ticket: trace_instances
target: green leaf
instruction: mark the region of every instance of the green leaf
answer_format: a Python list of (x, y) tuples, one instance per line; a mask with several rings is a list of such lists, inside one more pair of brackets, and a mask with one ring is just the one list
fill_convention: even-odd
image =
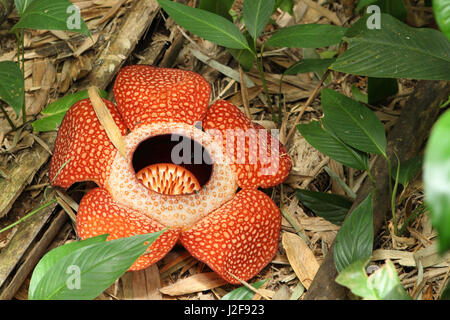
[[(41, 119), (34, 121), (32, 124), (34, 130), (39, 132), (52, 131), (57, 129), (61, 123), (66, 113), (72, 105), (81, 100), (89, 98), (87, 90), (68, 95), (48, 105), (41, 113), (45, 116)], [(108, 95), (108, 91), (100, 90), (100, 96), (106, 99)]]
[(23, 29), (27, 28), (32, 29), (57, 30), (63, 30), (81, 33), (87, 36), (90, 36), (90, 32), (87, 26), (81, 16), (79, 9), (67, 0), (34, 0), (25, 10), (17, 24), (10, 31), (15, 32), (19, 29)]
[(366, 271), (366, 267), (370, 260), (370, 258), (365, 258), (367, 259), (358, 260), (354, 262), (341, 271), (338, 275), (335, 280), (337, 283), (350, 289), (352, 293), (360, 297), (367, 299), (377, 299), (376, 295), (370, 287), (368, 283), (368, 277)]
[(406, 19), (407, 15), (407, 11), (405, 6), (403, 2), (403, 0), (379, 0), (374, 3), (374, 5), (377, 5), (382, 13), (386, 13), (400, 20), (402, 20)]
[(392, 262), (388, 260), (384, 266), (376, 271), (369, 277), (368, 282), (369, 285), (373, 290), (378, 300), (411, 300), (411, 298), (406, 292), (402, 285), (395, 268)]
[(372, 198), (373, 194), (371, 193), (349, 216), (342, 225), (336, 237), (334, 252), (334, 261), (338, 272), (340, 272), (353, 263), (359, 260), (365, 259), (371, 256), (373, 248), (374, 235), (373, 226), (373, 213)]
[(313, 72), (325, 70), (337, 59), (333, 58), (330, 58), (332, 59), (304, 59), (300, 61), (295, 63), (287, 69), (284, 73), (286, 75), (295, 75), (299, 73)]
[(65, 111), (64, 113), (60, 113), (44, 117), (33, 122), (32, 123), (33, 130), (37, 132), (45, 132), (57, 130), (64, 118), (65, 114)]
[(311, 210), (317, 215), (337, 225), (341, 225), (345, 218), (349, 210), (352, 205), (352, 202), (346, 198), (338, 195), (313, 191), (297, 189), (296, 193), (297, 197), (302, 203), (304, 205)]
[(96, 243), (105, 242), (108, 235), (106, 234), (80, 241), (69, 243), (56, 248), (47, 253), (39, 262), (36, 266), (33, 272), (29, 287), (29, 295), (33, 296), (36, 288), (38, 284), (45, 275), (45, 274), (49, 272), (55, 264), (69, 254), (79, 249)]
[(267, 24), (273, 11), (275, 4), (275, 0), (245, 0), (243, 6), (243, 14), (245, 25), (251, 36), (255, 41), (263, 30)]
[(450, 80), (450, 43), (438, 30), (423, 28), (412, 28), (387, 14), (381, 14), (381, 29), (368, 29), (366, 23), (367, 17), (361, 18), (351, 27), (344, 37), (344, 41), (348, 42), (348, 49), (332, 64), (330, 68), (337, 71), (365, 76), (384, 78), (406, 78), (432, 80)]
[(219, 15), (231, 21), (232, 21), (232, 18), (229, 12), (233, 4), (234, 0), (200, 0), (198, 6), (199, 9), (205, 10)]
[[(400, 163), (399, 178), (398, 176), (399, 181), (397, 181), (405, 187), (419, 172), (422, 168), (423, 161), (423, 157), (422, 156), (419, 156), (412, 158)], [(395, 168), (392, 168), (391, 172), (391, 176), (395, 181), (396, 170), (397, 172), (396, 165)]]
[(322, 91), (322, 107), (325, 116), (322, 121), (326, 129), (330, 129), (341, 139), (347, 144), (359, 150), (370, 153), (385, 155), (387, 142), (384, 128), (381, 122), (373, 112), (365, 106), (354, 100), (344, 95), (333, 90), (324, 88)]
[(249, 72), (252, 68), (255, 61), (256, 57), (253, 53), (246, 49), (234, 49), (228, 48), (228, 50), (231, 54), (239, 63), (242, 67), (244, 71)]
[(181, 26), (193, 33), (205, 39), (213, 42), (224, 47), (238, 49), (246, 49), (251, 50), (244, 36), (240, 31), (233, 23), (219, 15), (200, 9), (194, 8), (178, 3), (167, 0), (157, 0), (161, 6), (169, 15), (173, 19)]
[(398, 90), (398, 86), (397, 79), (389, 78), (380, 78), (368, 77), (368, 104), (374, 104), (386, 98), (397, 94)]
[(32, 300), (84, 300), (93, 299), (106, 289), (128, 270), (130, 267), (165, 230), (156, 233), (140, 235), (93, 244), (78, 249), (70, 253), (55, 263), (51, 269), (42, 277), (29, 299)]
[(430, 212), (432, 224), (438, 233), (439, 251), (442, 253), (450, 248), (450, 110), (447, 110), (438, 120), (432, 129), (426, 148), (424, 159), (424, 186), (425, 200)]
[(324, 130), (319, 121), (313, 121), (307, 124), (301, 124), (297, 125), (297, 128), (306, 141), (322, 153), (343, 164), (350, 167), (361, 170), (368, 170), (369, 166), (368, 158), (367, 154), (358, 151), (347, 145), (334, 134), (334, 133)]
[(35, 0), (14, 0), (15, 6), (20, 17), (21, 16), (22, 16), (27, 7)]
[(433, 9), (435, 17), (435, 19), (440, 29), (447, 38), (449, 41), (450, 39), (450, 0), (433, 0)]
[(336, 282), (348, 288), (356, 295), (368, 300), (410, 300), (411, 298), (404, 289), (401, 283), (393, 264), (388, 260), (384, 266), (376, 271), (369, 277), (366, 275), (365, 267), (371, 259), (365, 259), (356, 261), (340, 272), (336, 279)]
[[(46, 115), (51, 115), (68, 112), (69, 108), (77, 102), (81, 100), (89, 98), (88, 91), (84, 90), (85, 91), (81, 91), (71, 94), (67, 95), (60, 99), (50, 104), (40, 112), (43, 114)], [(108, 92), (104, 90), (99, 90), (99, 93), (102, 98), (106, 99), (108, 95)]]
[(18, 117), (20, 113), (24, 102), (24, 80), (23, 75), (21, 70), (17, 64), (11, 61), (4, 61), (0, 63), (0, 100), (2, 100), (12, 107)]
[(354, 100), (367, 104), (368, 104), (368, 98), (367, 94), (365, 94), (358, 89), (355, 85), (352, 85), (352, 96)]
[[(222, 297), (221, 300), (251, 300), (255, 294), (253, 291), (244, 286), (238, 288), (233, 290)], [(256, 289), (260, 288), (267, 280), (268, 279), (265, 279), (254, 283), (250, 285)]]
[(292, 0), (277, 0), (275, 6), (275, 11), (278, 7), (282, 10), (289, 13), (292, 17), (293, 15), (293, 9), (294, 1)]
[(287, 27), (278, 30), (265, 44), (267, 47), (280, 47), (303, 48), (317, 48), (324, 47), (339, 43), (344, 35), (347, 29), (341, 27), (325, 24), (301, 24)]
[(358, 4), (355, 10), (358, 12), (364, 7), (365, 7), (374, 3), (378, 1), (379, 0), (360, 0), (358, 3)]

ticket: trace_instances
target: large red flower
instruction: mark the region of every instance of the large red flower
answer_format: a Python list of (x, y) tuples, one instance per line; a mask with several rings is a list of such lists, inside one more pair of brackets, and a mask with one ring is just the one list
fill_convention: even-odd
[(227, 281), (237, 283), (232, 274), (243, 280), (251, 278), (270, 262), (277, 250), (281, 221), (280, 211), (270, 198), (257, 189), (275, 186), (286, 178), (291, 168), (291, 159), (278, 140), (250, 120), (235, 106), (225, 101), (217, 101), (209, 107), (210, 87), (204, 78), (192, 72), (139, 65), (122, 68), (116, 80), (114, 90), (117, 106), (108, 101), (104, 101), (121, 132), (126, 145), (127, 157), (121, 156), (110, 141), (99, 121), (89, 99), (79, 101), (70, 108), (59, 130), (50, 169), (50, 178), (56, 186), (67, 188), (75, 182), (88, 180), (96, 182), (98, 187), (88, 192), (82, 199), (77, 217), (77, 231), (82, 239), (109, 233), (108, 240), (167, 229), (134, 264), (129, 270), (143, 269), (158, 261), (179, 241), (193, 256), (207, 264)]

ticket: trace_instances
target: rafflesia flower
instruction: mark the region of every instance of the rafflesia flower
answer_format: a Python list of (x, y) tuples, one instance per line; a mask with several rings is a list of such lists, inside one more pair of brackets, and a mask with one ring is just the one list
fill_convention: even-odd
[(232, 275), (243, 280), (250, 279), (271, 261), (277, 250), (281, 223), (280, 211), (271, 198), (257, 188), (271, 187), (281, 183), (287, 176), (291, 167), (291, 159), (280, 142), (260, 126), (251, 122), (237, 107), (226, 101), (217, 101), (208, 108), (210, 99), (210, 86), (203, 77), (193, 72), (139, 65), (122, 68), (114, 84), (114, 93), (117, 106), (109, 101), (103, 100), (122, 135), (126, 148), (126, 158), (120, 154), (109, 139), (95, 112), (89, 99), (79, 101), (70, 108), (60, 127), (50, 168), (50, 178), (54, 185), (66, 188), (79, 181), (94, 181), (98, 186), (87, 193), (82, 199), (77, 216), (77, 232), (82, 239), (108, 233), (108, 240), (167, 229), (132, 266), (129, 270), (139, 270), (147, 267), (164, 257), (178, 241), (196, 258), (202, 261), (230, 283), (239, 283)]

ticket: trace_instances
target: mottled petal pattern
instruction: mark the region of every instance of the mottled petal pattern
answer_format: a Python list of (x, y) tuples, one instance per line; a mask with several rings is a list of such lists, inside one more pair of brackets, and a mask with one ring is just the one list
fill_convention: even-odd
[(127, 66), (120, 71), (115, 82), (114, 89), (114, 93), (118, 108), (127, 126), (132, 130), (136, 127), (143, 124), (149, 124), (157, 122), (183, 122), (188, 124), (192, 124), (203, 119), (208, 107), (210, 96), (210, 87), (206, 80), (201, 76), (193, 72), (176, 69), (159, 68), (145, 65), (137, 65), (133, 66)]
[(272, 200), (262, 192), (254, 189), (243, 189), (235, 197), (220, 208), (214, 211), (204, 218), (190, 229), (182, 233), (180, 241), (193, 256), (209, 265), (216, 272), (226, 280), (232, 283), (239, 283), (229, 273), (233, 274), (242, 280), (248, 280), (258, 273), (261, 269), (269, 263), (276, 253), (277, 249), (281, 224), (281, 216), (278, 208)]
[[(84, 239), (104, 234), (109, 234), (107, 240), (111, 240), (141, 234), (152, 233), (164, 229), (164, 226), (154, 221), (145, 215), (137, 211), (130, 209), (115, 202), (107, 191), (102, 188), (95, 188), (87, 193), (82, 199), (77, 216), (77, 230), (80, 237)], [(138, 259), (129, 270), (139, 270), (147, 267), (161, 259), (166, 253), (170, 251), (177, 241), (180, 235), (180, 229), (170, 229), (165, 232), (149, 247), (149, 251)]]
[[(117, 151), (109, 139), (106, 132), (101, 125), (96, 115), (92, 105), (89, 99), (85, 99), (78, 102), (71, 107), (67, 113), (60, 127), (55, 144), (55, 148), (50, 167), (49, 177), (53, 185), (60, 186), (66, 189), (75, 182), (84, 181), (95, 181), (99, 186), (103, 186), (108, 175), (115, 155)], [(126, 135), (126, 128), (114, 104), (106, 100), (103, 100), (108, 108), (115, 122), (121, 131), (122, 135)]]
[(232, 165), (238, 176), (238, 183), (241, 188), (250, 188), (261, 187), (265, 188), (272, 187), (279, 184), (286, 179), (290, 171), (292, 164), (291, 159), (286, 149), (279, 141), (260, 125), (252, 123), (237, 107), (226, 101), (220, 100), (213, 104), (210, 108), (203, 122), (204, 129), (223, 143), (226, 154), (231, 161)]

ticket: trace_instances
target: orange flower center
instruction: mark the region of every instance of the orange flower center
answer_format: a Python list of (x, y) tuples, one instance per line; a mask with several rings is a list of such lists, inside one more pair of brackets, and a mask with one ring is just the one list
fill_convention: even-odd
[(162, 194), (171, 195), (189, 194), (200, 190), (201, 187), (196, 177), (189, 171), (181, 166), (170, 163), (164, 163), (160, 164), (154, 164), (146, 167), (139, 171), (136, 176), (141, 183), (149, 189)]

